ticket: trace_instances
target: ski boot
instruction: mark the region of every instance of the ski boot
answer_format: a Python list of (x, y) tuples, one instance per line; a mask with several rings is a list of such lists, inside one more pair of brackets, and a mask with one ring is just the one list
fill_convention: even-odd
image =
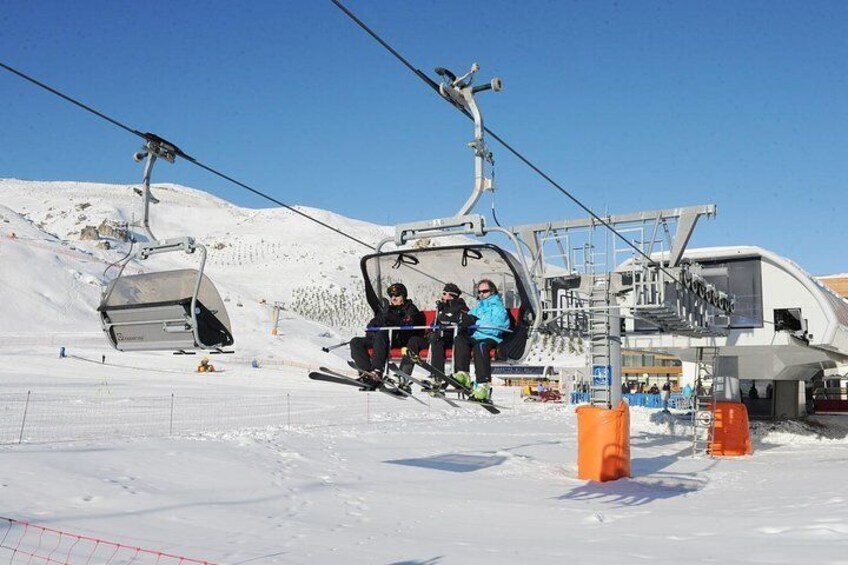
[(420, 380), (420, 385), (423, 391), (428, 392), (432, 391), (438, 388), (436, 383), (430, 378), (425, 378)]
[(459, 371), (453, 374), (453, 379), (457, 381), (465, 387), (465, 388), (470, 389), (473, 387), (473, 382), (469, 373), (463, 371)]
[(478, 402), (491, 402), (491, 387), (490, 383), (476, 383), (474, 387), (471, 399)]
[(377, 387), (383, 383), (383, 376), (381, 372), (376, 370), (370, 371), (360, 371), (360, 377), (357, 379), (365, 385), (371, 387)]
[(443, 391), (448, 388), (449, 384), (446, 380), (435, 375), (432, 375), (431, 377), (433, 384), (436, 390)]

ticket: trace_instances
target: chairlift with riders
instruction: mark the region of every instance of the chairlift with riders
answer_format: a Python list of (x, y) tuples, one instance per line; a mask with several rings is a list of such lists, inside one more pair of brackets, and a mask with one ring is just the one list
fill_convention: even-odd
[[(511, 326), (496, 354), (497, 361), (521, 360), (527, 352), (528, 334), (539, 326), (542, 318), (539, 294), (518, 240), (513, 232), (501, 227), (487, 227), (482, 215), (469, 213), (484, 192), (494, 190), (493, 182), (485, 174), (486, 164), (493, 165), (494, 160), (485, 143), (483, 120), (475, 99), (476, 94), (486, 90), (501, 91), (503, 82), (497, 77), (486, 84), (474, 86), (474, 75), (480, 70), (476, 62), (469, 72), (459, 77), (447, 69), (438, 68), (434, 71), (443, 79), (441, 85), (431, 81), (431, 86), (461, 111), (474, 120), (475, 138), (469, 145), (475, 154), (475, 182), (472, 194), (455, 216), (399, 225), (394, 236), (378, 243), (375, 253), (364, 256), (361, 261), (367, 302), (376, 314), (383, 306), (383, 291), (392, 284), (400, 281), (409, 289), (410, 295), (422, 298), (439, 296), (443, 286), (450, 282), (458, 285), (466, 297), (473, 297), (477, 282), (483, 279), (495, 281), (511, 317)], [(431, 247), (428, 240), (449, 236), (471, 236), (482, 238), (491, 233), (500, 233), (515, 245), (515, 251), (511, 253), (493, 243), (474, 241)], [(434, 311), (424, 309), (428, 325), (433, 324)], [(396, 249), (384, 250), (392, 242)]]

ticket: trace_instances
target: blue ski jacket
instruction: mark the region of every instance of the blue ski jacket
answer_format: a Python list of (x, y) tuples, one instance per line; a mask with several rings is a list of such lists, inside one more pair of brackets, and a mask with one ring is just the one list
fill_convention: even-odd
[(510, 326), (510, 319), (507, 311), (499, 294), (492, 294), (486, 298), (478, 301), (477, 305), (468, 312), (477, 318), (476, 325), (485, 327), (478, 327), (471, 336), (474, 339), (479, 341), (488, 339), (500, 343), (502, 339), (503, 330), (508, 330)]

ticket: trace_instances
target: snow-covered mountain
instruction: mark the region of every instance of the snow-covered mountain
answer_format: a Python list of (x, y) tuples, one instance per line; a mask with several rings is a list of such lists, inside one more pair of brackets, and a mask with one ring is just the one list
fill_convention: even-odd
[[(271, 304), (284, 301), (293, 317), (309, 308), (308, 297), (319, 296), (331, 304), (346, 303), (344, 316), (351, 326), (362, 326), (369, 316), (362, 292), (359, 259), (368, 249), (286, 209), (244, 209), (200, 190), (174, 185), (154, 185), (153, 193), (161, 202), (151, 206), (151, 230), (160, 239), (190, 235), (208, 248), (206, 271), (226, 301), (240, 348), (253, 345), (260, 349), (270, 332)], [(0, 333), (33, 336), (66, 333), (96, 336), (100, 331), (97, 308), (102, 285), (117, 274), (117, 268), (106, 268), (124, 257), (131, 246), (115, 234), (114, 227), (138, 222), (142, 214), (142, 199), (131, 186), (75, 182), (43, 182), (0, 179), (0, 300), (2, 309)], [(303, 212), (367, 242), (375, 243), (392, 233), (390, 229), (318, 209), (300, 208)], [(132, 261), (126, 269), (136, 272), (197, 266), (198, 257), (175, 253), (155, 256), (143, 262)], [(142, 230), (130, 228), (140, 241), (145, 239)], [(321, 312), (306, 312), (311, 319), (321, 319)], [(316, 326), (315, 332), (327, 331)]]

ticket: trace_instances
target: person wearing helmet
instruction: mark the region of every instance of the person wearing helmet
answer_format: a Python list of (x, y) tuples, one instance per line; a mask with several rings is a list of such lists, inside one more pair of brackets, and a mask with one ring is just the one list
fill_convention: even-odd
[[(456, 284), (448, 282), (443, 288), (441, 296), (436, 303), (436, 314), (434, 327), (427, 336), (431, 352), (430, 365), (444, 374), (445, 366), (446, 351), (453, 347), (455, 331), (462, 319), (469, 309), (465, 301), (461, 296), (462, 292)], [(437, 380), (436, 375), (430, 375), (430, 379)]]
[[(380, 309), (368, 324), (369, 330), (364, 337), (357, 337), (351, 340), (350, 345), (351, 357), (365, 380), (378, 382), (382, 380), (384, 370), (388, 357), (390, 347), (406, 348), (412, 338), (416, 337), (415, 345), (422, 341), (423, 330), (400, 330), (396, 329), (392, 331), (391, 344), (389, 340), (389, 331), (375, 328), (396, 328), (400, 326), (422, 326), (426, 323), (424, 315), (408, 297), (407, 288), (401, 283), (394, 283), (387, 288), (388, 302), (383, 301)], [(411, 372), (411, 362), (404, 360), (400, 368), (405, 372)], [(370, 347), (372, 351), (371, 356), (368, 351)]]

